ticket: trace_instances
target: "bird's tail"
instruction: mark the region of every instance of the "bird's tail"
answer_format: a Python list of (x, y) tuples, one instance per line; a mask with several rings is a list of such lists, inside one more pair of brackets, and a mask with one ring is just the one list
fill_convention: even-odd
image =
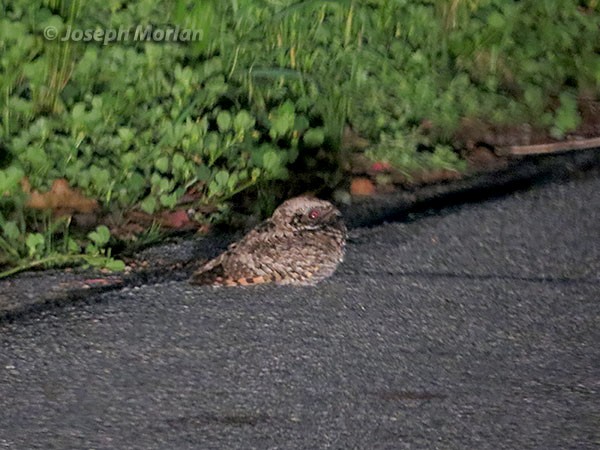
[(220, 285), (219, 281), (223, 279), (223, 271), (216, 268), (209, 270), (199, 270), (193, 273), (189, 280), (190, 283), (196, 285)]
[(189, 280), (190, 284), (199, 285), (224, 286), (244, 286), (268, 283), (281, 281), (281, 277), (270, 275), (266, 275), (260, 276), (235, 278), (230, 276), (225, 276), (222, 266), (219, 265), (205, 270), (204, 267), (193, 273), (193, 274)]

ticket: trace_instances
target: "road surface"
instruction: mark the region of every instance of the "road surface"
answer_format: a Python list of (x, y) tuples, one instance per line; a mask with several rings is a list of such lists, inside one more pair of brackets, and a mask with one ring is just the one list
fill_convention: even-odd
[(482, 203), (461, 206), (408, 221), (353, 230), (346, 260), (334, 277), (315, 287), (198, 288), (174, 281), (98, 294), (85, 301), (38, 310), (0, 323), (0, 449), (277, 449), (591, 449), (600, 447), (600, 177), (551, 184)]

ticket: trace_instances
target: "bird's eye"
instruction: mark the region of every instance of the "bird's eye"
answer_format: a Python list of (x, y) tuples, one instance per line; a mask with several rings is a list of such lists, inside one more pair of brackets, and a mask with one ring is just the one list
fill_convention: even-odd
[(308, 216), (309, 218), (313, 220), (318, 218), (320, 214), (320, 213), (317, 209), (313, 209), (309, 211)]

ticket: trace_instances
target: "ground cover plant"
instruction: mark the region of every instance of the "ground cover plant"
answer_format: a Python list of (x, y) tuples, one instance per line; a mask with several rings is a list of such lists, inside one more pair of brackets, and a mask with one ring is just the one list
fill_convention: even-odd
[[(600, 14), (597, 0), (438, 0), (306, 1), (268, 0), (194, 1), (0, 0), (0, 265), (11, 272), (33, 265), (82, 263), (121, 269), (110, 250), (116, 230), (135, 213), (150, 219), (133, 234), (138, 236), (155, 221), (183, 223), (210, 223), (225, 219), (239, 194), (250, 195), (264, 211), (274, 207), (285, 187), (308, 179), (306, 188), (343, 186), (346, 181), (341, 168), (349, 156), (341, 141), (345, 126), (371, 142), (366, 154), (372, 161), (385, 162), (406, 174), (429, 169), (464, 170), (465, 166), (454, 136), (466, 118), (504, 126), (526, 123), (560, 139), (579, 127), (581, 98), (598, 100), (600, 89)], [(108, 43), (100, 39), (62, 39), (71, 30), (137, 29), (149, 30), (196, 30), (202, 35), (189, 40), (127, 39)], [(55, 38), (44, 34), (55, 29)]]

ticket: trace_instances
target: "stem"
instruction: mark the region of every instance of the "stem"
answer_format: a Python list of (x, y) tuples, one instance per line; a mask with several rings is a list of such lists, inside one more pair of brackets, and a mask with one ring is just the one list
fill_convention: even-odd
[(10, 97), (10, 92), (11, 86), (7, 83), (6, 90), (6, 98), (4, 111), (5, 129), (5, 137), (8, 141), (10, 134), (10, 111), (9, 107)]
[(17, 250), (7, 242), (4, 238), (0, 237), (0, 247), (4, 249), (5, 251), (11, 255), (16, 258), (19, 258), (19, 254)]
[(347, 48), (350, 42), (351, 38), (352, 27), (354, 11), (354, 2), (352, 2), (349, 10), (345, 26), (344, 39), (344, 48)]
[(53, 256), (34, 261), (29, 263), (20, 265), (11, 269), (5, 270), (7, 271), (0, 272), (0, 279), (13, 275), (17, 273), (37, 267), (43, 265), (47, 264), (58, 265), (70, 264), (81, 261), (86, 261), (87, 257), (84, 255), (71, 255), (69, 256), (59, 255), (57, 256)]

